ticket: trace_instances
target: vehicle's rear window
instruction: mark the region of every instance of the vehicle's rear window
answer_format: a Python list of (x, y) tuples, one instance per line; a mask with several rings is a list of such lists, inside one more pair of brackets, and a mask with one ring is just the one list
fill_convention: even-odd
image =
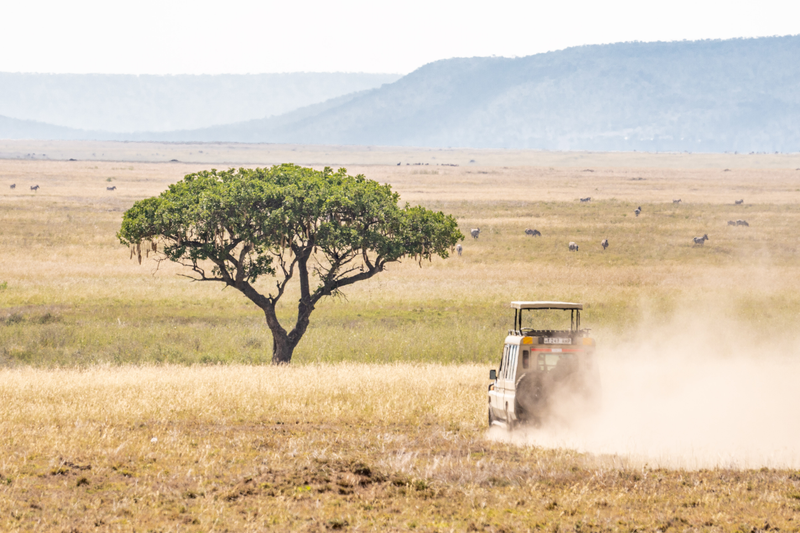
[(550, 371), (560, 364), (568, 363), (572, 360), (573, 354), (569, 353), (546, 352), (538, 354), (538, 366), (540, 371)]

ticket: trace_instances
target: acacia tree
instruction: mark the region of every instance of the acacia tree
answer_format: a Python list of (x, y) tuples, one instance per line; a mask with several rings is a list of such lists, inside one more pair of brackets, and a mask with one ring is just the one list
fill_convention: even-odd
[[(189, 174), (158, 196), (138, 201), (124, 215), (118, 239), (141, 259), (142, 250), (156, 252), (161, 260), (170, 260), (190, 268), (192, 280), (219, 282), (238, 290), (262, 310), (273, 337), (273, 364), (289, 363), (295, 348), (308, 328), (311, 313), (322, 298), (339, 293), (343, 287), (367, 279), (384, 270), (387, 264), (409, 257), (421, 263), (437, 255), (445, 259), (456, 243), (463, 239), (454, 217), (420, 207), (398, 206), (399, 196), (389, 185), (382, 185), (361, 175), (348, 176), (345, 169), (318, 171), (289, 164), (269, 168), (217, 170)], [(278, 320), (275, 307), (294, 279), (300, 286), (296, 323), (289, 331)], [(264, 275), (274, 279), (268, 292), (254, 284)]]

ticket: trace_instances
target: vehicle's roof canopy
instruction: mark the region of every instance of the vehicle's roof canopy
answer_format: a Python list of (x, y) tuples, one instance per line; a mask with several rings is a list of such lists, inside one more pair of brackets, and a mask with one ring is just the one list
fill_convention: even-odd
[(511, 301), (511, 307), (515, 309), (556, 309), (565, 310), (574, 309), (583, 310), (583, 304), (579, 303), (544, 301)]

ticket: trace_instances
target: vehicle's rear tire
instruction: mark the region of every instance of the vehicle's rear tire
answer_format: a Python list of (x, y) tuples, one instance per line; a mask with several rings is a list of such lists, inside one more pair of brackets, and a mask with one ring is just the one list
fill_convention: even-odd
[(515, 388), (515, 412), (520, 423), (530, 425), (539, 426), (543, 417), (546, 405), (546, 401), (541, 376), (534, 372), (530, 372), (523, 375), (517, 380)]

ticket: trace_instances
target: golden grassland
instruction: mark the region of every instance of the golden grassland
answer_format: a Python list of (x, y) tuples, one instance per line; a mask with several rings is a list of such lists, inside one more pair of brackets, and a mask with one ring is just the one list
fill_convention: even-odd
[[(389, 267), (388, 271), (347, 291), (346, 298), (320, 304), (307, 335), (296, 352), (296, 361), (389, 361), (490, 362), (510, 320), (505, 307), (511, 299), (583, 300), (589, 307), (585, 319), (606, 347), (620, 334), (637, 327), (644, 313), (668, 315), (681, 306), (719, 305), (763, 333), (784, 332), (798, 319), (800, 281), (796, 264), (800, 242), (800, 172), (793, 170), (744, 170), (594, 169), (518, 167), (441, 168), (428, 175), (413, 167), (351, 167), (396, 188), (405, 200), (455, 214), (466, 237), (463, 255), (420, 266), (411, 261)], [(0, 318), (0, 360), (5, 364), (70, 365), (131, 362), (264, 362), (269, 360), (270, 338), (257, 309), (236, 292), (185, 280), (178, 267), (147, 260), (140, 266), (115, 239), (123, 211), (137, 199), (158, 193), (187, 173), (204, 167), (174, 164), (2, 161), (0, 181), (19, 184), (16, 189), (0, 188)], [(692, 237), (707, 233), (710, 239), (703, 248), (692, 246)], [(293, 311), (289, 294), (281, 311), (288, 321)], [(729, 227), (727, 220), (747, 219), (750, 227)], [(540, 229), (543, 238), (526, 237), (524, 228)], [(467, 235), (474, 226), (483, 230), (477, 241)], [(579, 243), (579, 253), (569, 253), (567, 243)], [(598, 243), (605, 237), (612, 245), (604, 252)], [(262, 280), (259, 287), (269, 291), (270, 279)], [(41, 185), (39, 192), (30, 192), (29, 183)], [(593, 196), (590, 203), (579, 203), (578, 197)], [(641, 217), (633, 216), (636, 206), (644, 208)], [(734, 199), (745, 199), (745, 205), (733, 206)]]
[[(736, 335), (750, 345), (768, 337), (772, 345), (794, 354), (800, 307), (800, 176), (794, 156), (766, 155), (512, 153), (459, 151), (458, 167), (404, 164), (440, 155), (430, 151), (309, 148), (261, 145), (143, 145), (136, 143), (29, 145), (1, 141), (0, 153), (97, 154), (95, 161), (0, 160), (0, 531), (65, 530), (239, 531), (256, 530), (574, 530), (800, 530), (800, 473), (787, 470), (711, 470), (651, 469), (624, 459), (510, 444), (486, 438), (485, 380), (511, 321), (506, 302), (516, 298), (585, 301), (584, 322), (597, 338), (600, 352), (688, 310), (701, 322), (720, 316), (737, 325)], [(269, 368), (271, 340), (256, 307), (229, 289), (187, 281), (175, 265), (134, 262), (115, 238), (123, 212), (137, 199), (157, 194), (187, 173), (236, 161), (249, 165), (286, 161), (291, 151), (299, 162), (344, 161), (349, 171), (392, 184), (405, 200), (456, 215), (466, 238), (463, 255), (422, 265), (406, 262), (318, 306), (291, 368)], [(215, 151), (197, 163), (148, 163), (146, 151), (174, 156), (170, 150)], [(702, 247), (692, 246), (691, 238), (707, 233), (711, 239)], [(750, 227), (729, 227), (727, 220), (747, 219)], [(522, 232), (529, 226), (544, 233), (534, 240)], [(293, 307), (287, 302), (280, 312), (289, 321)], [(478, 241), (467, 234), (474, 226), (482, 229)], [(581, 245), (577, 254), (566, 250), (570, 240)], [(598, 243), (605, 237), (612, 245), (604, 252)]]
[(91, 530), (186, 531), (335, 530), (518, 531), (545, 529), (551, 531), (706, 530), (715, 531), (798, 530), (800, 517), (800, 472), (773, 470), (740, 471), (724, 469), (688, 471), (631, 466), (620, 457), (595, 457), (567, 451), (505, 444), (487, 440), (483, 411), (485, 366), (398, 363), (383, 365), (341, 363), (300, 365), (287, 368), (240, 366), (93, 367), (87, 370), (15, 368), (1, 371), (0, 470), (0, 528), (4, 531)]

